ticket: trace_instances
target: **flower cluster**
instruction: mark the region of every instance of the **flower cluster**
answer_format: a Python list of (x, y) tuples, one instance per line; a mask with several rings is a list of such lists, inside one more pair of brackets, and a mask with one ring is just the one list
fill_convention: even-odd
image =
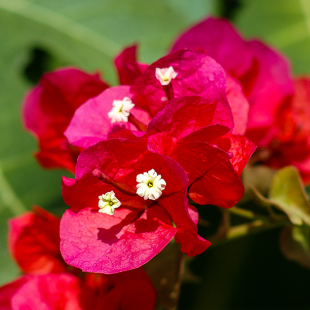
[[(226, 208), (232, 207), (242, 197), (244, 188), (239, 175), (256, 147), (252, 142), (241, 135), (247, 121), (247, 115), (238, 115), (238, 109), (233, 113), (231, 107), (236, 105), (249, 106), (239, 84), (231, 79), (231, 88), (238, 100), (231, 96), (229, 102), (226, 87), (228, 75), (219, 64), (203, 52), (183, 49), (162, 58), (149, 66), (141, 74), (132, 73), (132, 84), (108, 88), (99, 95), (90, 99), (77, 109), (65, 133), (70, 144), (84, 149), (78, 158), (75, 170), (76, 179), (63, 178), (63, 198), (70, 207), (62, 217), (60, 230), (62, 255), (67, 263), (88, 272), (114, 273), (139, 267), (147, 262), (159, 252), (175, 237), (176, 242), (181, 244), (181, 250), (191, 257), (202, 252), (211, 244), (197, 234), (197, 211), (189, 203), (188, 196), (194, 202), (202, 205), (211, 204)], [(234, 116), (238, 117), (243, 124), (234, 129)]]
[[(240, 177), (241, 172), (255, 149), (255, 144), (243, 136), (248, 120), (249, 103), (242, 90), (241, 84), (204, 51), (180, 49), (158, 60), (149, 66), (137, 63), (135, 56), (135, 46), (124, 50), (115, 60), (121, 86), (110, 87), (104, 82), (93, 82), (94, 77), (88, 74), (88, 82), (82, 81), (88, 86), (72, 84), (72, 88), (62, 86), (61, 73), (72, 81), (78, 80), (77, 76), (85, 74), (75, 69), (67, 69), (46, 75), (50, 77), (57, 75), (59, 90), (53, 96), (63, 93), (74, 102), (67, 102), (58, 112), (64, 121), (61, 127), (55, 123), (53, 114), (48, 111), (46, 128), (53, 124), (63, 141), (67, 137), (67, 153), (71, 154), (72, 150), (81, 151), (75, 166), (75, 179), (63, 177), (63, 198), (70, 207), (63, 216), (60, 224), (61, 252), (66, 262), (87, 272), (115, 273), (140, 267), (162, 250), (172, 239), (181, 244), (181, 251), (191, 256), (202, 253), (211, 243), (198, 235), (197, 227), (198, 213), (188, 200), (201, 205), (213, 204), (225, 208), (230, 208), (242, 198), (244, 190)], [(27, 113), (31, 106), (50, 105), (44, 98), (45, 86), (40, 84), (40, 94), (33, 100), (35, 89), (27, 96), (24, 107), (26, 124), (30, 124)], [(55, 135), (48, 138), (55, 146), (64, 151), (63, 146), (55, 143), (61, 138)], [(65, 157), (60, 151), (53, 154), (58, 166)], [(96, 89), (97, 84), (104, 88), (102, 92), (88, 97), (91, 89)], [(67, 105), (76, 107), (74, 114), (64, 113)], [(77, 88), (80, 97), (85, 99), (83, 105), (75, 102)], [(47, 141), (43, 138), (50, 133), (46, 132), (39, 137), (41, 146)], [(64, 162), (62, 167), (69, 167)]]
[[(47, 168), (62, 167), (75, 173), (75, 178), (63, 177), (63, 199), (70, 208), (64, 213), (60, 222), (40, 209), (41, 219), (32, 213), (11, 223), (18, 227), (29, 216), (55, 223), (49, 230), (51, 234), (48, 238), (47, 227), (33, 228), (44, 240), (44, 249), (29, 247), (22, 239), (26, 227), (16, 228), (17, 235), (12, 237), (11, 251), (23, 270), (29, 274), (3, 288), (20, 302), (19, 294), (32, 288), (49, 284), (58, 288), (66, 286), (72, 295), (71, 302), (76, 302), (75, 309), (89, 309), (81, 304), (85, 292), (87, 300), (94, 293), (93, 303), (103, 304), (112, 293), (114, 287), (124, 287), (123, 281), (133, 281), (125, 275), (109, 285), (112, 276), (100, 276), (100, 284), (110, 288), (98, 291), (87, 282), (94, 275), (88, 274), (82, 279), (77, 277), (77, 269), (68, 269), (68, 264), (89, 273), (113, 274), (135, 269), (137, 279), (140, 267), (152, 259), (173, 239), (188, 256), (200, 254), (210, 246), (210, 242), (199, 235), (197, 227), (198, 213), (194, 205), (214, 205), (224, 208), (231, 208), (243, 197), (244, 189), (241, 179), (241, 173), (258, 145), (253, 160), (277, 167), (294, 163), (300, 170), (306, 182), (310, 180), (309, 152), (310, 144), (308, 132), (310, 128), (306, 120), (307, 111), (305, 104), (309, 94), (309, 79), (299, 79), (293, 84), (286, 59), (259, 41), (244, 41), (226, 20), (210, 18), (190, 29), (178, 38), (167, 55), (147, 66), (136, 61), (136, 46), (128, 47), (116, 57), (115, 62), (121, 86), (111, 87), (96, 75), (87, 74), (77, 69), (67, 68), (44, 75), (39, 84), (26, 96), (23, 113), (26, 127), (35, 134), (39, 141), (40, 150), (37, 156), (41, 164)], [(147, 276), (141, 275), (141, 283), (132, 284), (132, 294), (126, 293), (123, 302), (135, 296), (134, 287), (142, 289), (139, 285), (148, 282)], [(67, 302), (60, 289), (58, 297), (46, 302)], [(152, 307), (155, 296), (148, 283), (144, 288), (149, 293)], [(293, 152), (297, 146), (299, 150), (298, 160)], [(63, 261), (57, 246), (59, 242)], [(30, 253), (25, 259), (25, 251)]]
[(255, 40), (247, 41), (243, 40), (237, 32), (227, 21), (222, 19), (208, 18), (182, 34), (175, 42), (171, 48), (171, 53), (183, 48), (203, 50), (220, 64), (234, 79), (238, 80), (249, 103), (248, 120), (245, 135), (259, 147), (254, 156), (253, 161), (266, 164), (274, 168), (279, 168), (288, 165), (293, 165), (298, 168), (305, 183), (310, 182), (310, 148), (308, 120), (310, 116), (307, 105), (309, 98), (309, 78), (305, 77), (293, 79), (291, 75), (289, 64), (283, 55), (259, 41)]
[(65, 310), (122, 309), (126, 310), (135, 309), (152, 310), (155, 304), (156, 292), (150, 280), (142, 268), (115, 275), (107, 275), (87, 273), (82, 273), (77, 269), (67, 265), (62, 258), (59, 249), (59, 231), (60, 219), (56, 217), (39, 207), (34, 207), (33, 212), (28, 212), (11, 220), (9, 224), (9, 249), (14, 259), (19, 266), (24, 275), (9, 284), (0, 287), (0, 297), (1, 309), (61, 309)]

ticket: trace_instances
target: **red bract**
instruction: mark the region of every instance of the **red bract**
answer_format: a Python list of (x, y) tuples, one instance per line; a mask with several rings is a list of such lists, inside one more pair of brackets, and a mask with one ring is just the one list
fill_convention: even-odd
[(281, 129), (279, 133), (269, 146), (261, 151), (258, 155), (260, 159), (273, 167), (278, 168), (293, 164), (298, 168), (305, 183), (310, 182), (310, 127), (309, 123), (310, 113), (309, 107), (310, 95), (310, 78), (304, 78), (295, 79), (295, 91), (294, 95), (281, 112), (277, 120), (278, 125)]
[(112, 310), (117, 309), (129, 310), (133, 309), (150, 310), (154, 308), (156, 297), (156, 292), (150, 280), (142, 268), (114, 275), (83, 274), (76, 269), (69, 266), (62, 259), (59, 247), (59, 224), (60, 220), (41, 208), (35, 207), (34, 212), (28, 212), (10, 221), (9, 243), (11, 252), (24, 273), (36, 274), (22, 277), (0, 288), (0, 308), (7, 310), (19, 310), (26, 306), (32, 310), (50, 309), (60, 310), (81, 309), (85, 310), (102, 309)]
[(0, 295), (1, 309), (6, 310), (15, 310), (28, 309), (39, 310), (43, 309), (58, 310), (88, 310), (95, 309), (95, 302), (94, 298), (86, 298), (89, 300), (83, 302), (83, 297), (95, 297), (93, 296), (89, 296), (86, 286), (82, 288), (82, 282), (77, 278), (68, 274), (45, 274), (47, 275), (33, 276), (24, 276), (0, 288)]
[[(156, 299), (156, 292), (150, 279), (141, 267), (137, 269), (128, 271), (112, 275), (100, 275), (99, 278), (100, 282), (104, 282), (100, 286), (97, 295), (96, 310), (106, 309), (104, 310), (154, 310)], [(97, 275), (90, 274), (92, 278)]]
[(25, 127), (31, 131), (37, 138), (40, 146), (40, 150), (36, 155), (41, 164), (47, 168), (64, 168), (74, 172), (75, 163), (79, 152), (77, 148), (70, 145), (63, 134), (69, 123), (76, 109), (88, 99), (97, 95), (109, 86), (101, 81), (98, 74), (91, 75), (74, 68), (66, 68), (50, 73), (45, 74), (40, 81), (39, 85), (32, 89), (25, 98), (23, 112)]
[[(147, 262), (165, 247), (170, 240), (180, 231), (179, 240), (182, 245), (182, 250), (193, 255), (200, 253), (209, 246), (209, 242), (197, 237), (197, 229), (188, 212), (187, 191), (188, 182), (186, 174), (176, 162), (162, 155), (147, 151), (147, 139), (136, 142), (119, 139), (113, 139), (101, 142), (83, 151), (78, 160), (76, 170), (76, 180), (64, 178), (63, 196), (65, 201), (71, 208), (66, 211), (61, 221), (60, 233), (62, 254), (66, 262), (85, 271), (108, 273), (114, 273), (139, 267)], [(166, 186), (161, 197), (155, 201), (145, 200), (136, 194), (137, 175), (151, 170), (153, 168), (166, 182)], [(113, 190), (117, 198), (121, 203), (121, 207), (116, 210), (113, 216), (98, 212), (98, 197)], [(182, 237), (183, 231), (189, 232), (187, 238)], [(176, 229), (172, 224), (172, 220), (176, 225)]]
[(10, 251), (13, 257), (16, 261), (21, 269), (24, 273), (33, 274), (59, 273), (65, 271), (67, 267), (61, 256), (59, 245), (60, 244), (59, 231), (60, 220), (41, 208), (35, 207), (33, 212), (28, 212), (9, 221), (9, 233), (8, 238)]
[[(243, 136), (228, 135), (227, 138), (223, 137), (230, 129), (222, 125), (221, 120), (222, 113), (216, 107), (218, 103), (209, 103), (201, 98), (192, 96), (171, 100), (162, 111), (159, 112), (149, 124), (148, 135), (153, 134), (149, 139), (149, 150), (167, 155), (178, 162), (186, 172), (189, 178), (189, 195), (196, 203), (203, 204), (214, 204), (226, 208), (232, 207), (243, 195), (243, 185), (239, 177), (243, 168), (255, 149), (254, 144)], [(228, 122), (224, 119), (224, 125)]]
[(148, 65), (139, 63), (136, 60), (136, 53), (137, 47), (138, 46), (134, 45), (124, 49), (114, 60), (116, 68), (118, 73), (119, 83), (122, 85), (131, 85), (136, 78), (143, 72), (147, 69)]
[(248, 137), (260, 146), (266, 146), (277, 133), (278, 128), (275, 128), (275, 119), (279, 109), (283, 103), (293, 93), (293, 85), (288, 64), (283, 56), (258, 41), (244, 41), (228, 22), (222, 19), (209, 18), (188, 30), (178, 38), (171, 50), (172, 53), (182, 48), (200, 49), (212, 57), (217, 61), (234, 77), (241, 83), (245, 94), (249, 100), (250, 104), (248, 131)]
[(127, 272), (112, 276), (87, 274), (84, 281), (75, 276), (66, 273), (60, 274), (50, 274), (31, 276), (24, 276), (10, 283), (0, 287), (0, 308), (3, 310), (19, 310), (23, 309), (40, 310), (44, 309), (55, 310), (99, 310), (103, 309), (108, 310), (150, 310), (154, 309), (156, 298), (156, 292), (150, 280), (143, 270), (140, 268), (131, 272)]
[[(218, 107), (219, 101), (209, 102), (197, 96), (185, 96), (181, 98), (173, 99), (166, 104), (165, 108), (158, 113), (149, 124), (147, 132), (143, 138), (148, 137), (148, 149), (153, 152), (166, 155), (178, 162), (186, 172), (189, 179), (189, 195), (197, 204), (212, 204), (227, 208), (232, 207), (243, 195), (244, 189), (240, 177), (242, 171), (255, 149), (254, 143), (244, 137), (231, 134), (227, 135), (231, 128), (223, 126), (231, 122), (231, 117), (227, 112), (226, 116)], [(127, 130), (115, 132), (114, 137), (120, 137), (131, 140), (138, 141), (142, 138)]]

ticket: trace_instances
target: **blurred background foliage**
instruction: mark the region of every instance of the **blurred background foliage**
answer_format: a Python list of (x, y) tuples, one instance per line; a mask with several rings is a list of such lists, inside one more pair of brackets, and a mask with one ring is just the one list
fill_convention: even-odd
[[(158, 0), (154, 1), (132, 0), (0, 0), (0, 140), (0, 285), (18, 276), (18, 271), (6, 250), (7, 219), (30, 209), (34, 203), (61, 215), (65, 207), (61, 195), (61, 175), (68, 174), (58, 170), (48, 171), (41, 169), (33, 157), (36, 146), (36, 140), (23, 130), (20, 111), (24, 95), (38, 80), (43, 73), (62, 66), (76, 66), (90, 72), (100, 71), (105, 80), (116, 85), (116, 77), (113, 66), (113, 57), (125, 46), (138, 42), (140, 60), (150, 63), (163, 56), (179, 33), (208, 15), (222, 16), (230, 19), (245, 37), (261, 39), (283, 52), (291, 60), (293, 74), (310, 74), (310, 0)], [(233, 241), (224, 246), (213, 247), (188, 263), (192, 273), (185, 278), (192, 280), (182, 286), (179, 309), (310, 309), (309, 288), (310, 272), (294, 263), (286, 260), (280, 252), (278, 243), (280, 230), (275, 230)], [(218, 222), (220, 215), (217, 208), (202, 209), (204, 218)], [(200, 231), (203, 236), (211, 232), (206, 229)]]

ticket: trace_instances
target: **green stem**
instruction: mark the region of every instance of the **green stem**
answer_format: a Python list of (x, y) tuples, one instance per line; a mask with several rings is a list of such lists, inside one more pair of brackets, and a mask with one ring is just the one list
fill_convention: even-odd
[(213, 237), (208, 239), (212, 242), (212, 247), (224, 244), (232, 240), (233, 240), (252, 234), (261, 232), (280, 227), (290, 224), (289, 220), (280, 221), (276, 222), (268, 222), (261, 220), (252, 221), (254, 222), (239, 225), (232, 227), (227, 230), (225, 234), (217, 234)]
[(239, 216), (242, 217), (249, 219), (258, 220), (258, 219), (264, 221), (270, 221), (270, 220), (267, 216), (259, 215), (251, 211), (240, 208), (236, 206), (235, 206), (232, 208), (226, 210), (231, 213)]

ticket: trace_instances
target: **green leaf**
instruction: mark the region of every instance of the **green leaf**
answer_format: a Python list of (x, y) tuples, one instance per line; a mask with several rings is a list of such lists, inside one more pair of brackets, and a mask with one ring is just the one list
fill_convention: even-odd
[(304, 188), (303, 184), (297, 169), (291, 166), (289, 166), (282, 169), (275, 175), (269, 194), (269, 201), (275, 206), (286, 213), (293, 224), (297, 225), (301, 225), (303, 222), (310, 225), (310, 205), (308, 201), (309, 200)]
[(245, 192), (241, 202), (245, 202), (252, 198), (252, 189), (253, 187), (259, 191), (262, 195), (267, 195), (270, 187), (272, 183), (272, 180), (276, 172), (276, 170), (266, 166), (261, 165), (255, 166), (247, 165), (243, 171), (242, 176), (242, 181), (245, 188)]
[(292, 64), (292, 69), (295, 74), (310, 73), (310, 61), (309, 57), (310, 49), (310, 2), (307, 0), (250, 0), (248, 1), (243, 1), (243, 5), (236, 19), (236, 24), (242, 34), (249, 38), (258, 38), (263, 40), (270, 45), (281, 50), (288, 57)]
[(298, 170), (292, 166), (287, 166), (276, 173), (273, 179), (269, 192), (268, 198), (265, 198), (254, 186), (252, 189), (256, 202), (266, 208), (274, 207), (286, 213), (290, 220), (295, 225), (301, 225), (304, 223), (310, 226), (310, 207), (309, 200), (301, 180)]
[(281, 234), (280, 239), (280, 246), (281, 250), (286, 257), (290, 260), (296, 261), (296, 262), (309, 269), (310, 269), (310, 227), (306, 225), (301, 226), (292, 226), (284, 228)]

